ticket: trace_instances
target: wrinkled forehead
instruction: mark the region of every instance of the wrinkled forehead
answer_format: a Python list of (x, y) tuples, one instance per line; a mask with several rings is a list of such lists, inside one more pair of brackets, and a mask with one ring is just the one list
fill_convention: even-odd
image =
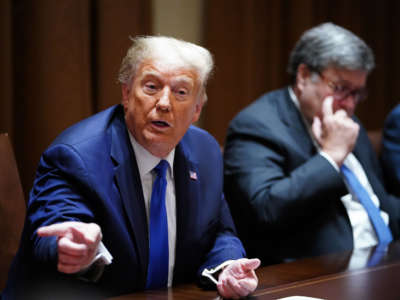
[(177, 47), (173, 45), (167, 43), (163, 43), (162, 47), (152, 47), (150, 51), (143, 60), (142, 63), (151, 61), (152, 64), (156, 67), (165, 70), (175, 71), (176, 70), (184, 70), (196, 74), (196, 76), (202, 83), (204, 80), (205, 74), (202, 74), (203, 67), (206, 62), (203, 53), (194, 50), (189, 48), (181, 47)]
[(170, 64), (158, 61), (154, 62), (150, 60), (142, 63), (137, 73), (137, 78), (151, 78), (166, 79), (187, 84), (193, 86), (193, 87), (199, 83), (198, 76), (197, 72), (193, 69), (186, 66), (182, 66), (174, 64)]

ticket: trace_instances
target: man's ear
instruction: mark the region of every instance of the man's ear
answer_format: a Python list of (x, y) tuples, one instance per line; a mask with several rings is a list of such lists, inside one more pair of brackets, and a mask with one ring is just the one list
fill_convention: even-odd
[(127, 104), (129, 100), (130, 92), (130, 88), (127, 84), (123, 84), (121, 85), (122, 101), (122, 105), (125, 107)]
[(199, 100), (195, 107), (195, 111), (192, 121), (192, 123), (194, 123), (198, 121), (200, 117), (202, 109), (203, 106), (205, 101), (204, 102), (202, 98), (200, 101)]
[(297, 71), (296, 78), (296, 82), (297, 88), (301, 91), (303, 90), (305, 86), (308, 82), (311, 76), (311, 73), (309, 69), (306, 65), (302, 63), (298, 66)]

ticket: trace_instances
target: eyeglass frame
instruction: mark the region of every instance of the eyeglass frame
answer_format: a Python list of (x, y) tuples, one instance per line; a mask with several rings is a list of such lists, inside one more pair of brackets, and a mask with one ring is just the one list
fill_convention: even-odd
[[(336, 100), (341, 101), (349, 97), (350, 95), (355, 102), (357, 104), (363, 101), (367, 98), (367, 93), (368, 95), (367, 89), (364, 87), (357, 89), (349, 89), (351, 88), (345, 86), (338, 83), (336, 83), (328, 78), (320, 72), (315, 72), (322, 80), (332, 91), (333, 92), (333, 96)], [(343, 94), (340, 96), (337, 94), (339, 93)]]

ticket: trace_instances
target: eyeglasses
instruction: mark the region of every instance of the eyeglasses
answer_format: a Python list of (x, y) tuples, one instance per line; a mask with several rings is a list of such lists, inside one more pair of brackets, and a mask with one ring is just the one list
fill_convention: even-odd
[(367, 96), (367, 90), (364, 88), (356, 89), (352, 89), (348, 86), (337, 83), (327, 78), (321, 73), (317, 73), (318, 75), (324, 82), (332, 91), (333, 95), (332, 96), (337, 100), (343, 100), (351, 96), (354, 100), (356, 104), (363, 101)]

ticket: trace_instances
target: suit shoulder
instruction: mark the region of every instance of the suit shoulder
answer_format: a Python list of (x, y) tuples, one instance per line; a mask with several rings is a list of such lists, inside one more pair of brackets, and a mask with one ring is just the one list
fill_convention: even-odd
[(104, 135), (113, 119), (119, 115), (123, 114), (122, 107), (119, 105), (115, 105), (89, 117), (78, 122), (66, 129), (54, 140), (50, 147), (59, 144), (77, 145), (91, 139)]
[(280, 122), (280, 116), (283, 106), (285, 106), (289, 96), (287, 88), (281, 89), (266, 93), (257, 99), (238, 113), (230, 123), (228, 130), (228, 134), (233, 131), (245, 132), (250, 131), (254, 133), (254, 130), (259, 130), (264, 131), (270, 127), (276, 127)]
[(284, 99), (288, 97), (287, 88), (284, 88), (266, 93), (261, 96), (242, 110), (235, 116), (232, 122), (239, 122), (249, 120), (257, 121), (258, 120), (264, 120), (268, 117), (271, 117), (277, 114), (278, 104)]
[(212, 146), (219, 147), (219, 145), (215, 138), (208, 132), (207, 131), (196, 126), (193, 125), (189, 127), (189, 128), (182, 140), (183, 141), (192, 145), (193, 146), (197, 146), (203, 144), (208, 147)]
[(199, 162), (205, 159), (209, 162), (216, 159), (219, 160), (221, 156), (221, 147), (214, 137), (206, 131), (197, 127), (192, 125), (188, 130), (182, 139), (180, 143), (181, 148), (188, 156)]
[(400, 126), (400, 104), (399, 104), (389, 113), (385, 121), (385, 127), (396, 127)]

